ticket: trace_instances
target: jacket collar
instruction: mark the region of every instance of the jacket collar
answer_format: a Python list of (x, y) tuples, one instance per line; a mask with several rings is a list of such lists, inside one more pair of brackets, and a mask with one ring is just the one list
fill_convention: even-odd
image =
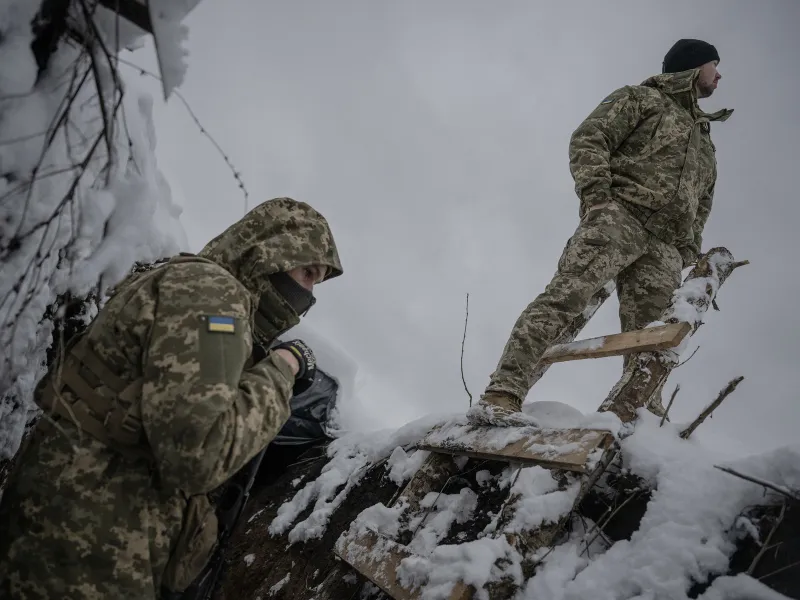
[(699, 68), (677, 73), (663, 73), (650, 77), (641, 83), (642, 86), (654, 88), (671, 97), (679, 104), (688, 110), (696, 120), (705, 122), (712, 121), (726, 121), (731, 115), (734, 109), (722, 109), (713, 113), (706, 113), (699, 108), (695, 84), (699, 74)]

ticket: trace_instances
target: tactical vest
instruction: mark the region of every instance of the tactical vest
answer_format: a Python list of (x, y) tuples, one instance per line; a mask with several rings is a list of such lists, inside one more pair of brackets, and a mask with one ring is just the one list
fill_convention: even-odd
[[(42, 421), (45, 427), (61, 418), (73, 424), (79, 429), (125, 457), (134, 460), (143, 460), (155, 467), (155, 459), (146, 438), (140, 413), (143, 382), (141, 378), (129, 382), (120, 377), (92, 350), (84, 331), (70, 341), (64, 351), (63, 364), (54, 364), (36, 396), (37, 405), (52, 418)], [(217, 545), (218, 521), (215, 508), (206, 494), (187, 496), (181, 492), (186, 502), (182, 528), (175, 542), (162, 578), (163, 596), (171, 598), (188, 588), (206, 566)], [(168, 261), (169, 263), (184, 262), (212, 262), (194, 255), (184, 254)]]
[[(83, 431), (127, 458), (142, 459), (152, 462), (153, 456), (145, 440), (138, 399), (142, 389), (142, 379), (127, 382), (112, 372), (92, 350), (85, 335), (81, 335), (65, 349), (65, 359), (48, 378), (36, 401), (45, 413), (57, 416), (73, 423)], [(111, 394), (105, 395), (100, 390), (107, 389)]]

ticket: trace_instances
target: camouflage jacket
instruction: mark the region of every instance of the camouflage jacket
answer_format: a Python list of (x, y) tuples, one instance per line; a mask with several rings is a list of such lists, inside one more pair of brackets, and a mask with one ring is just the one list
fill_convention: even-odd
[[(207, 245), (199, 257), (179, 257), (147, 272), (133, 275), (119, 285), (82, 338), (114, 377), (137, 386), (130, 413), (137, 416), (141, 430), (138, 443), (146, 449), (146, 458), (128, 458), (63, 418), (36, 434), (23, 454), (0, 511), (0, 592), (16, 598), (157, 598), (170, 554), (191, 512), (186, 506), (193, 495), (203, 497), (226, 481), (273, 439), (289, 416), (289, 400), (294, 379), (290, 366), (273, 352), (255, 365), (250, 359), (255, 318), (269, 290), (268, 275), (308, 264), (327, 265), (327, 279), (342, 273), (337, 251), (326, 220), (308, 205), (287, 199), (276, 199), (261, 204)], [(299, 317), (274, 305), (284, 329), (298, 323)], [(81, 406), (77, 393), (66, 388), (64, 394), (76, 412)], [(94, 392), (112, 397), (102, 379)], [(58, 368), (47, 376), (58, 379)]]
[(662, 240), (678, 247), (685, 262), (694, 259), (701, 249), (703, 230), (711, 208), (717, 175), (715, 149), (710, 137), (710, 121), (725, 121), (734, 111), (725, 109), (712, 114), (705, 113), (698, 108), (695, 87), (698, 69), (680, 73), (655, 75), (637, 86), (625, 86), (613, 92), (585, 119), (572, 135), (569, 148), (570, 168), (581, 203), (581, 216), (592, 206), (612, 199), (623, 202), (639, 219), (648, 230)]

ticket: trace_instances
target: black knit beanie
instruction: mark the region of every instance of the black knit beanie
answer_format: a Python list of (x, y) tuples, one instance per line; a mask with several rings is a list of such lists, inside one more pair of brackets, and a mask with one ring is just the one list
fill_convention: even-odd
[(714, 46), (701, 40), (693, 39), (681, 39), (672, 46), (665, 56), (662, 66), (662, 73), (675, 73), (693, 69), (713, 60), (720, 60), (719, 54)]

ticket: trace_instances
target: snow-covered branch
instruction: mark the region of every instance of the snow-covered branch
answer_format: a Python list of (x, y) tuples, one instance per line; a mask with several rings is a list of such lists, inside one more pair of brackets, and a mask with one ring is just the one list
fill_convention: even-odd
[[(135, 261), (151, 261), (184, 249), (185, 239), (177, 219), (181, 210), (173, 203), (167, 182), (156, 165), (152, 99), (122, 79), (117, 67), (117, 55), (145, 33), (137, 26), (91, 0), (0, 0), (0, 258), (4, 267), (0, 279), (0, 443), (0, 459), (13, 456), (19, 444), (24, 424), (34, 412), (30, 394), (45, 371), (56, 322), (65, 317), (67, 302), (81, 304), (89, 294), (100, 301), (106, 291), (128, 273)], [(198, 2), (186, 0), (168, 14), (184, 16)], [(70, 306), (71, 313), (90, 319), (94, 313)], [(150, 1), (151, 11), (162, 3)], [(181, 61), (172, 71), (186, 68)], [(180, 43), (186, 33), (170, 43)], [(169, 50), (172, 57), (183, 53)]]

